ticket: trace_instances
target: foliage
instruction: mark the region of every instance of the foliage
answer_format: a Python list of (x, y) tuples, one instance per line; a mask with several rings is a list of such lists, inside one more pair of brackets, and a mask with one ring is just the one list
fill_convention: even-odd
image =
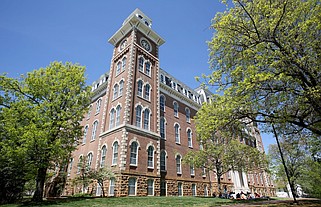
[(45, 182), (47, 169), (54, 163), (64, 159), (68, 156), (74, 148), (77, 141), (75, 138), (80, 137), (82, 133), (80, 122), (90, 102), (90, 88), (86, 86), (84, 74), (85, 68), (78, 65), (69, 63), (63, 64), (59, 62), (53, 62), (47, 67), (30, 72), (25, 76), (21, 76), (21, 80), (6, 77), (5, 75), (0, 76), (0, 103), (3, 115), (2, 123), (7, 131), (11, 136), (1, 141), (6, 142), (10, 153), (12, 146), (23, 153), (28, 158), (24, 164), (32, 168), (36, 179), (36, 190), (34, 196), (34, 200), (42, 200), (44, 183)]
[(289, 1), (283, 0), (273, 0), (269, 1), (261, 0), (254, 1), (250, 0), (233, 0), (234, 7), (229, 7), (224, 13), (217, 13), (211, 26), (216, 30), (212, 39), (209, 43), (210, 53), (210, 60), (213, 71), (210, 75), (203, 75), (206, 85), (216, 86), (221, 94), (214, 97), (217, 107), (217, 114), (213, 114), (216, 121), (211, 123), (213, 128), (218, 128), (233, 123), (238, 126), (240, 121), (264, 123), (267, 131), (270, 123), (284, 125), (293, 132), (308, 131), (321, 136), (321, 47), (321, 5), (319, 0), (293, 0)]
[[(282, 136), (282, 139), (280, 140), (280, 144), (288, 171), (290, 179), (291, 184), (294, 186), (300, 186), (304, 191), (312, 196), (320, 197), (321, 190), (319, 184), (321, 181), (321, 162), (315, 159), (314, 154), (314, 147), (309, 147), (312, 145), (308, 143), (315, 138), (298, 135), (291, 135), (291, 137), (287, 136)], [(271, 168), (275, 178), (279, 183), (280, 187), (285, 187), (288, 182), (285, 173), (283, 165), (281, 163), (281, 159), (276, 144), (269, 146), (269, 155), (271, 158)]]
[[(255, 143), (255, 138), (251, 137), (249, 133), (235, 134), (236, 131), (224, 128), (216, 129), (212, 127), (213, 118), (212, 113), (216, 113), (213, 107), (214, 103), (212, 104), (204, 104), (200, 110), (199, 110), (195, 120), (196, 124), (197, 138), (198, 142), (201, 143), (202, 149), (195, 152), (189, 152), (184, 158), (184, 162), (199, 168), (200, 167), (206, 168), (206, 170), (214, 172), (216, 174), (218, 186), (218, 192), (222, 194), (221, 183), (221, 177), (229, 171), (252, 171), (266, 168), (264, 164), (265, 160), (264, 155), (259, 150), (252, 146), (249, 146), (244, 143), (241, 143), (240, 140), (247, 143)], [(243, 125), (243, 129), (250, 128)]]
[(103, 197), (105, 197), (104, 181), (111, 178), (115, 176), (111, 169), (104, 168), (100, 168), (96, 170), (91, 170), (89, 176), (91, 179), (96, 180), (99, 185), (100, 185), (101, 189), (102, 189)]

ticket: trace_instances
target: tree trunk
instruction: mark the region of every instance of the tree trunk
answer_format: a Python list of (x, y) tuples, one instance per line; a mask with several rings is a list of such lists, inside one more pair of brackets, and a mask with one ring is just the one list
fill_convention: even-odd
[(40, 167), (39, 169), (38, 167), (36, 182), (36, 189), (33, 197), (32, 200), (33, 201), (39, 202), (42, 201), (44, 192), (44, 186), (46, 177), (47, 167)]
[(217, 178), (218, 190), (219, 196), (222, 195), (221, 188), (221, 175), (217, 174)]
[(104, 198), (105, 196), (104, 188), (103, 181), (100, 186), (101, 186), (102, 191), (103, 195)]

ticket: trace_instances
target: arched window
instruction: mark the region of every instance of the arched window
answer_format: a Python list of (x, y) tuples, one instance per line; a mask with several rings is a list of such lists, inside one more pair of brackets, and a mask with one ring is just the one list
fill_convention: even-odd
[(124, 71), (126, 66), (126, 62), (127, 58), (125, 56), (122, 60), (122, 71)]
[(98, 121), (95, 121), (93, 124), (92, 130), (92, 134), (91, 141), (95, 140), (96, 136), (97, 129), (98, 123)]
[(124, 84), (124, 82), (122, 79), (119, 83), (119, 96), (122, 96)]
[(160, 156), (160, 170), (162, 171), (166, 171), (166, 152), (163, 150), (162, 149)]
[(136, 125), (137, 127), (141, 127), (141, 121), (142, 111), (142, 107), (141, 106), (137, 106), (136, 109)]
[(113, 154), (112, 161), (112, 165), (116, 165), (117, 164), (118, 156), (118, 142), (114, 142), (113, 147)]
[(131, 146), (130, 147), (131, 152), (130, 155), (130, 165), (137, 165), (137, 158), (138, 146), (137, 142), (132, 142)]
[(188, 129), (187, 132), (188, 143), (188, 147), (193, 147), (192, 142), (192, 133), (190, 129)]
[(96, 103), (96, 113), (99, 113), (101, 105), (102, 99), (98, 99)]
[(119, 88), (118, 84), (115, 84), (113, 90), (113, 99), (116, 99), (118, 96), (118, 92)]
[(178, 196), (183, 196), (183, 186), (182, 182), (179, 182), (178, 185)]
[(106, 155), (107, 149), (106, 145), (104, 145), (101, 150), (101, 157), (100, 166), (102, 169), (105, 165)]
[(146, 62), (145, 67), (145, 72), (149, 77), (151, 74), (151, 66), (150, 62)]
[(162, 94), (160, 97), (160, 109), (163, 113), (165, 110), (165, 98)]
[(73, 163), (74, 159), (72, 158), (70, 158), (68, 168), (68, 172), (67, 176), (70, 176), (73, 166)]
[(144, 59), (145, 58), (141, 57), (139, 59), (139, 71), (142, 71), (143, 72), (144, 63)]
[(150, 113), (149, 109), (145, 109), (144, 112), (144, 127), (143, 128), (147, 130), (149, 130), (149, 123), (150, 117)]
[(174, 107), (174, 116), (178, 117), (178, 111), (179, 107), (177, 102), (175, 102), (173, 103)]
[(185, 109), (186, 115), (186, 122), (190, 123), (190, 109), (188, 108)]
[(83, 157), (83, 155), (80, 155), (77, 166), (77, 174), (79, 174), (81, 169), (83, 165), (83, 160), (84, 162)]
[(116, 109), (116, 126), (119, 126), (120, 122), (120, 115), (121, 107), (119, 104)]
[(116, 71), (116, 75), (118, 75), (120, 73), (121, 69), (121, 62), (118, 62), (117, 65)]
[(181, 155), (176, 155), (176, 162), (177, 174), (182, 174), (181, 165)]
[(144, 93), (144, 97), (146, 100), (150, 100), (150, 86), (151, 85), (147, 84), (146, 83)]
[(137, 87), (138, 85), (137, 90), (137, 95), (141, 97), (142, 97), (142, 92), (143, 84), (142, 80), (139, 80), (137, 83)]
[(165, 138), (166, 133), (165, 126), (165, 118), (163, 117), (161, 117), (160, 122), (160, 132), (161, 138)]
[(88, 110), (87, 119), (89, 119), (91, 114), (92, 109), (92, 105), (90, 105)]
[(93, 160), (93, 153), (90, 152), (87, 156), (87, 167), (86, 165), (87, 169), (87, 170), (91, 169), (91, 165)]
[(153, 146), (149, 146), (148, 149), (148, 168), (154, 168), (154, 148)]
[(136, 194), (136, 178), (131, 177), (130, 179), (129, 177), (128, 184), (128, 195), (130, 195), (135, 196)]
[(85, 144), (86, 143), (86, 139), (88, 131), (88, 127), (89, 128), (87, 124), (84, 129), (83, 139), (82, 143)]
[(179, 144), (180, 142), (180, 134), (179, 130), (180, 132), (180, 128), (179, 124), (176, 123), (174, 127), (175, 135), (175, 142)]
[(193, 176), (195, 175), (195, 171), (194, 166), (192, 163), (190, 166), (190, 175)]
[(115, 124), (115, 118), (116, 110), (114, 109), (112, 109), (110, 113), (110, 117), (109, 128), (110, 129), (114, 128)]

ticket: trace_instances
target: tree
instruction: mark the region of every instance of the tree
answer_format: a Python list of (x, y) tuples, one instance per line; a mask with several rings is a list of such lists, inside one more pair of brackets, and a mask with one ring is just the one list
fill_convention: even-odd
[[(315, 159), (314, 150), (314, 146), (310, 148), (311, 144), (311, 141), (316, 144), (313, 137), (298, 135), (294, 136), (284, 135), (281, 137), (280, 144), (290, 180), (289, 186), (294, 187), (294, 196), (298, 196), (297, 186), (300, 186), (305, 192), (317, 197), (320, 197), (320, 186), (321, 178), (320, 174), (321, 172), (321, 168), (320, 161)], [(284, 167), (281, 163), (281, 158), (277, 148), (276, 144), (274, 144), (269, 146), (269, 155), (271, 158), (271, 168), (275, 178), (277, 181), (281, 182), (281, 187), (285, 187), (287, 185), (288, 181), (285, 174)], [(320, 149), (320, 141), (316, 146)]]
[(105, 181), (114, 177), (115, 176), (113, 172), (109, 169), (105, 168), (100, 168), (96, 170), (91, 170), (89, 174), (89, 177), (94, 180), (96, 180), (98, 184), (101, 188), (102, 189), (103, 197), (105, 197), (104, 181)]
[(212, 39), (209, 43), (210, 53), (210, 60), (213, 71), (209, 76), (203, 75), (206, 85), (217, 86), (221, 96), (215, 97), (216, 104), (225, 109), (219, 114), (215, 114), (218, 120), (215, 127), (233, 122), (238, 122), (246, 118), (249, 122), (264, 123), (267, 130), (271, 130), (270, 124), (284, 124), (295, 133), (302, 131), (309, 131), (319, 136), (321, 135), (321, 45), (321, 5), (319, 0), (273, 0), (269, 1), (261, 0), (232, 0), (234, 6), (229, 8), (225, 12), (216, 14), (212, 26), (216, 31)]
[[(22, 76), (20, 80), (9, 78), (4, 75), (0, 76), (1, 96), (1, 100), (10, 99), (9, 105), (1, 101), (2, 109), (7, 115), (9, 111), (15, 111), (16, 116), (3, 117), (3, 122), (12, 133), (16, 133), (15, 138), (19, 140), (20, 148), (25, 151), (29, 159), (26, 164), (33, 166), (36, 171), (36, 189), (33, 198), (34, 202), (42, 200), (45, 181), (48, 168), (54, 163), (64, 159), (74, 150), (77, 142), (77, 137), (81, 137), (82, 129), (80, 122), (90, 102), (90, 87), (86, 86), (84, 74), (85, 68), (76, 64), (56, 62), (52, 62), (48, 67), (30, 72), (25, 76)], [(20, 125), (16, 125), (10, 119), (16, 119)]]
[[(216, 174), (219, 193), (223, 193), (221, 186), (221, 177), (229, 171), (236, 171), (243, 172), (248, 171), (265, 170), (265, 160), (264, 156), (255, 146), (255, 137), (253, 137), (249, 131), (252, 127), (243, 124), (239, 126), (233, 125), (235, 126), (228, 125), (225, 127), (217, 128), (213, 128), (215, 120), (214, 114), (220, 109), (215, 106), (215, 102), (210, 104), (203, 104), (202, 108), (198, 112), (195, 118), (197, 139), (201, 146), (201, 150), (194, 152), (189, 152), (184, 158), (184, 162), (199, 168), (201, 167)], [(240, 142), (241, 139), (244, 142), (251, 143), (252, 147)]]

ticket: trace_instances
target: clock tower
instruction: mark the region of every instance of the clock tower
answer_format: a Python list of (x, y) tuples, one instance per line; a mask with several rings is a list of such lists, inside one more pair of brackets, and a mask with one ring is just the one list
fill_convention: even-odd
[[(116, 174), (116, 180), (113, 181), (115, 186), (115, 196), (140, 195), (160, 195), (159, 189), (160, 181), (160, 129), (159, 122), (160, 118), (159, 113), (159, 62), (158, 55), (159, 47), (165, 42), (151, 27), (153, 21), (138, 9), (136, 9), (123, 23), (120, 29), (108, 40), (114, 47), (106, 93), (107, 95), (104, 107), (104, 119), (102, 122), (100, 140), (100, 146), (104, 145), (111, 146), (110, 148), (113, 152), (113, 158), (112, 169)], [(136, 192), (140, 187), (152, 185), (152, 191)]]

